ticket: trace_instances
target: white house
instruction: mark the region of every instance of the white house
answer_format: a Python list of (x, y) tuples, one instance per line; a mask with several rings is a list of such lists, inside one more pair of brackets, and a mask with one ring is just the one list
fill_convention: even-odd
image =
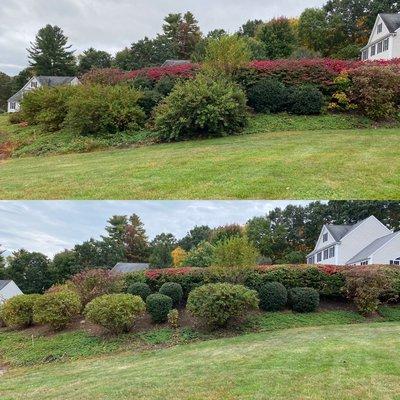
[(13, 297), (18, 295), (23, 294), (23, 293), (15, 283), (14, 281), (10, 280), (0, 280), (0, 305), (6, 301), (7, 300)]
[(372, 216), (353, 225), (335, 225), (327, 224), (323, 226), (314, 250), (307, 257), (307, 264), (336, 265), (368, 265), (372, 264), (393, 265), (400, 265), (400, 231), (394, 232), (390, 230), (375, 217)]
[(361, 56), (362, 60), (388, 60), (396, 58), (400, 58), (400, 14), (379, 14), (376, 21), (367, 45), (361, 50)]
[(16, 112), (20, 110), (20, 104), (24, 94), (32, 90), (42, 87), (49, 86), (51, 87), (65, 85), (69, 85), (74, 86), (80, 84), (79, 78), (75, 77), (46, 76), (33, 76), (25, 85), (25, 86), (12, 96), (8, 101), (8, 113)]

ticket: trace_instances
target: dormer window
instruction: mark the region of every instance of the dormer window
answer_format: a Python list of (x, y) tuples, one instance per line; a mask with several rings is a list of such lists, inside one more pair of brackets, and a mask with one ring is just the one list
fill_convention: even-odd
[(328, 240), (328, 233), (324, 233), (323, 236), (323, 242), (329, 241)]
[(378, 25), (377, 30), (377, 34), (378, 34), (382, 33), (383, 29), (383, 24), (381, 23), (379, 24)]
[(31, 83), (31, 88), (37, 88), (37, 82), (33, 81)]

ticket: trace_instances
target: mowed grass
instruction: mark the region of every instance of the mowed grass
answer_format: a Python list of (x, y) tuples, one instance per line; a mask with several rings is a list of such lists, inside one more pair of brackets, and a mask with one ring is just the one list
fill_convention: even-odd
[(17, 368), (5, 373), (0, 380), (1, 398), (5, 400), (30, 399), (82, 399), (111, 400), (137, 399), (150, 400), (258, 399), (341, 399), (395, 399), (400, 397), (400, 326), (398, 322), (300, 328), (259, 333), (183, 345), (168, 349), (145, 352), (139, 354), (123, 353), (48, 365), (41, 365), (34, 368)]
[[(317, 117), (313, 119), (279, 116), (265, 116), (253, 119), (245, 135), (214, 139), (165, 144), (121, 150), (111, 150), (100, 152), (14, 159), (0, 162), (0, 198), (5, 199), (216, 199), (361, 199), (400, 199), (400, 160), (398, 156), (400, 144), (400, 132), (399, 128), (385, 129), (364, 128), (368, 124), (363, 120), (331, 116)], [(274, 131), (286, 127), (287, 131)], [(311, 130), (306, 130), (307, 123)]]

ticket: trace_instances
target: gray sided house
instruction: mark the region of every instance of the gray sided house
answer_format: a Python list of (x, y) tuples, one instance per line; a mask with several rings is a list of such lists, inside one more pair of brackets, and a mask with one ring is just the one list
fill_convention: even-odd
[(13, 280), (0, 280), (0, 305), (9, 299), (13, 297), (18, 295), (23, 294), (23, 293), (15, 283)]
[(12, 96), (8, 101), (8, 112), (11, 113), (20, 111), (21, 102), (23, 98), (26, 93), (41, 87), (53, 87), (58, 86), (69, 85), (74, 86), (80, 84), (79, 78), (75, 77), (49, 76), (33, 76), (25, 85), (25, 86)]
[(114, 273), (124, 274), (129, 273), (135, 272), (142, 271), (149, 269), (149, 264), (147, 263), (127, 263), (119, 262), (121, 263), (117, 263), (112, 269), (111, 272)]

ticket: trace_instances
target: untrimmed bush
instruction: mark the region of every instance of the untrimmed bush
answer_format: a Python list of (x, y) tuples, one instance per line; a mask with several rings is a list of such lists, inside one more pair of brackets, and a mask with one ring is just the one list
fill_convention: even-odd
[(262, 285), (258, 293), (260, 301), (260, 308), (266, 311), (278, 311), (283, 309), (287, 303), (287, 291), (285, 287), (281, 283), (277, 282), (269, 282)]
[(316, 115), (321, 113), (324, 106), (324, 97), (322, 93), (316, 88), (312, 86), (299, 86), (291, 89), (288, 102), (289, 111), (294, 114), (299, 115)]
[(78, 315), (81, 309), (81, 303), (78, 295), (76, 292), (69, 290), (63, 290), (65, 291), (53, 292), (44, 294), (35, 301), (33, 312), (33, 317), (35, 322), (41, 324), (49, 324), (52, 329), (57, 330), (63, 329), (76, 315)]
[(303, 287), (305, 288), (294, 288), (289, 291), (289, 302), (293, 311), (301, 313), (313, 312), (316, 311), (319, 305), (319, 293), (315, 289), (311, 288)]
[(145, 304), (141, 297), (128, 294), (112, 294), (110, 295), (104, 295), (96, 298), (86, 305), (84, 313), (88, 320), (103, 327), (113, 334), (118, 334), (124, 332), (128, 332), (132, 327), (136, 318), (145, 312)]
[(123, 291), (124, 285), (123, 277), (117, 274), (113, 274), (110, 270), (98, 269), (90, 269), (74, 275), (71, 280), (81, 300), (83, 306), (84, 306), (96, 297), (106, 294), (119, 293)]
[(249, 310), (258, 308), (259, 299), (256, 292), (239, 285), (235, 285), (224, 283), (219, 283), (215, 284), (208, 284), (195, 289), (189, 294), (187, 305), (188, 311), (205, 325), (214, 328), (226, 326), (231, 319), (245, 316)]
[(141, 92), (127, 85), (106, 86), (98, 85), (81, 85), (74, 95), (68, 100), (68, 113), (65, 120), (65, 126), (73, 132), (80, 135), (88, 135), (111, 134), (131, 130), (137, 130), (143, 126), (145, 121), (145, 113), (138, 103), (142, 97)]
[(243, 129), (247, 122), (246, 101), (246, 96), (239, 86), (223, 78), (211, 78), (201, 73), (194, 79), (179, 83), (175, 87), (171, 93), (155, 110), (155, 127), (163, 141), (174, 141), (199, 137), (223, 136), (235, 133)]
[(167, 319), (170, 326), (174, 329), (178, 329), (179, 327), (179, 312), (177, 309), (174, 309), (170, 310), (167, 316)]
[(150, 288), (148, 284), (141, 282), (137, 282), (132, 284), (128, 287), (127, 293), (134, 295), (139, 296), (145, 301), (148, 296), (152, 293)]
[(153, 322), (158, 323), (163, 323), (167, 321), (169, 312), (171, 311), (173, 304), (173, 300), (168, 296), (158, 293), (152, 294), (147, 297), (146, 302), (147, 310), (151, 317)]
[(23, 294), (11, 298), (6, 301), (3, 305), (0, 310), (0, 314), (1, 318), (8, 327), (15, 328), (23, 328), (31, 326), (33, 322), (33, 309), (35, 303), (41, 295), (37, 294), (31, 294), (27, 295)]
[(18, 124), (24, 121), (23, 115), (21, 111), (16, 112), (10, 113), (8, 118), (10, 123), (13, 124)]
[(284, 84), (277, 80), (267, 79), (263, 79), (250, 87), (247, 92), (248, 102), (249, 106), (259, 113), (278, 113), (286, 110), (288, 99), (288, 91)]
[(183, 292), (182, 287), (179, 283), (171, 282), (165, 282), (161, 287), (159, 291), (162, 294), (170, 297), (173, 301), (173, 306), (175, 307), (179, 306), (180, 303), (183, 297)]

